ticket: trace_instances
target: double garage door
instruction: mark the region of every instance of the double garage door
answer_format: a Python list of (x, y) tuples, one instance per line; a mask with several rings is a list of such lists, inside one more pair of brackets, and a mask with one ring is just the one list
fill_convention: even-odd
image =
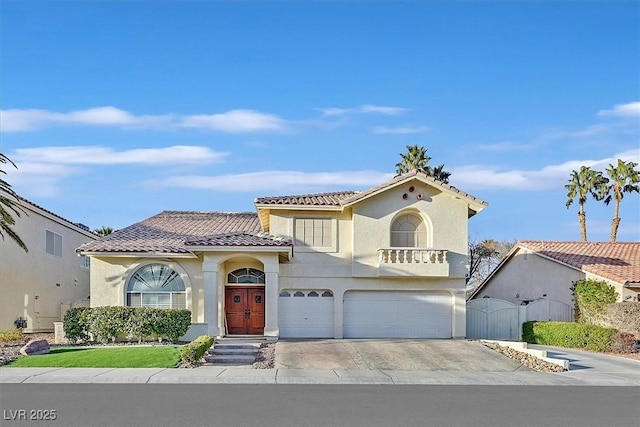
[[(343, 307), (343, 337), (348, 338), (450, 338), (452, 334), (452, 299), (449, 293), (393, 291), (349, 291), (344, 294)], [(280, 335), (284, 338), (330, 338), (334, 336), (333, 332), (334, 318), (333, 297), (314, 297), (327, 291), (298, 291), (298, 297), (294, 297), (296, 291), (288, 291), (289, 296), (281, 294), (279, 311)], [(306, 295), (312, 292), (311, 299)]]

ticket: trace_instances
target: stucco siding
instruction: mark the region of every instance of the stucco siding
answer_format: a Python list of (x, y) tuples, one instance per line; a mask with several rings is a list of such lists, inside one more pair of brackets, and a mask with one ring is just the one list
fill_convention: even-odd
[(485, 285), (474, 298), (481, 298), (485, 296), (502, 299), (517, 304), (524, 300), (535, 300), (543, 297), (558, 300), (573, 306), (573, 297), (570, 288), (575, 281), (585, 278), (585, 274), (576, 269), (520, 249)]
[[(13, 229), (27, 245), (29, 252), (25, 252), (7, 236), (0, 243), (0, 324), (0, 329), (13, 329), (15, 320), (20, 317), (27, 318), (27, 325), (24, 332), (53, 331), (54, 327), (53, 322), (61, 321), (61, 303), (67, 307), (89, 296), (89, 269), (81, 267), (81, 258), (74, 252), (77, 247), (94, 239), (90, 233), (69, 224), (49, 214), (44, 213), (28, 204), (22, 205), (26, 213), (19, 218), (14, 215), (16, 222)], [(62, 256), (53, 255), (46, 252), (46, 230), (62, 236)]]

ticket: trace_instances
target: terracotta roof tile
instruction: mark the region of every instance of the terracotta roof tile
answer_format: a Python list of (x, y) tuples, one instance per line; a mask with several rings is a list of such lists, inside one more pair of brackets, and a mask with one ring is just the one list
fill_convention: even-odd
[(172, 253), (189, 253), (186, 242), (221, 234), (238, 232), (257, 233), (261, 232), (257, 214), (252, 213), (197, 212), (165, 211), (143, 221), (117, 231), (105, 237), (81, 246), (77, 251), (88, 252), (118, 252), (122, 253), (143, 252)]
[(535, 252), (539, 254), (582, 270), (622, 284), (629, 283), (640, 283), (640, 242), (578, 242), (556, 241), (521, 241), (516, 245)]
[(301, 195), (275, 196), (258, 198), (254, 199), (256, 204), (265, 205), (279, 205), (330, 206), (341, 206), (342, 202), (347, 199), (359, 193), (355, 191), (342, 191), (340, 192), (335, 192)]
[(240, 232), (238, 233), (233, 233), (221, 234), (195, 239), (189, 240), (185, 243), (189, 246), (274, 246), (294, 246), (290, 240), (276, 237), (267, 233), (258, 233)]

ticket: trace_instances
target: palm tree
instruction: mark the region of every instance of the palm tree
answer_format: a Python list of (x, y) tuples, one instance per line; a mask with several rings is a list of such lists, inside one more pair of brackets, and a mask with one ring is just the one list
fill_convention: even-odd
[(406, 146), (407, 150), (406, 154), (400, 154), (402, 161), (396, 164), (396, 177), (400, 176), (413, 170), (416, 170), (434, 178), (444, 183), (448, 183), (450, 173), (444, 170), (444, 164), (435, 167), (428, 166), (428, 162), (432, 159), (427, 154), (427, 149), (424, 147), (419, 147), (417, 144), (412, 146)]
[[(15, 224), (15, 220), (13, 216), (20, 217), (23, 213), (27, 215), (25, 211), (18, 205), (18, 197), (8, 182), (0, 178), (0, 235), (3, 241), (6, 233), (14, 242), (26, 252), (28, 252), (27, 246), (12, 228)], [(5, 155), (0, 152), (0, 165), (8, 163), (17, 168), (17, 166)], [(0, 168), (0, 174), (6, 174), (6, 172)]]
[(607, 205), (614, 199), (614, 216), (611, 224), (610, 241), (615, 242), (617, 237), (617, 233), (620, 221), (619, 212), (620, 203), (625, 193), (640, 192), (640, 172), (635, 168), (639, 164), (629, 161), (628, 163), (618, 158), (617, 166), (610, 164), (606, 171), (610, 179), (610, 185), (608, 185), (606, 191), (607, 195), (604, 201)]
[(101, 237), (103, 237), (109, 235), (114, 232), (114, 229), (111, 227), (102, 225), (100, 228), (93, 230), (93, 232)]
[(569, 180), (565, 187), (568, 191), (567, 198), (566, 207), (569, 208), (573, 202), (574, 198), (578, 197), (579, 208), (578, 217), (581, 239), (583, 242), (587, 241), (586, 222), (586, 214), (584, 206), (590, 193), (596, 200), (602, 200), (605, 196), (608, 179), (603, 176), (602, 172), (596, 171), (586, 166), (582, 166), (579, 171), (573, 170)]

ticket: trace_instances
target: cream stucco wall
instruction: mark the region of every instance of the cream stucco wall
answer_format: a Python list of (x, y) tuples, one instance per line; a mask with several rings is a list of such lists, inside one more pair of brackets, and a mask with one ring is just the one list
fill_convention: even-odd
[[(13, 229), (27, 245), (29, 252), (25, 252), (6, 235), (4, 240), (0, 239), (0, 325), (0, 329), (13, 329), (15, 320), (19, 317), (24, 317), (28, 320), (25, 332), (53, 331), (54, 327), (53, 322), (61, 321), (61, 304), (65, 307), (75, 304), (79, 304), (89, 296), (89, 269), (81, 267), (81, 260), (74, 250), (83, 244), (95, 239), (94, 235), (53, 215), (24, 202), (23, 207), (26, 212), (19, 219), (14, 215), (16, 223)], [(62, 257), (46, 253), (46, 230), (62, 235)]]

